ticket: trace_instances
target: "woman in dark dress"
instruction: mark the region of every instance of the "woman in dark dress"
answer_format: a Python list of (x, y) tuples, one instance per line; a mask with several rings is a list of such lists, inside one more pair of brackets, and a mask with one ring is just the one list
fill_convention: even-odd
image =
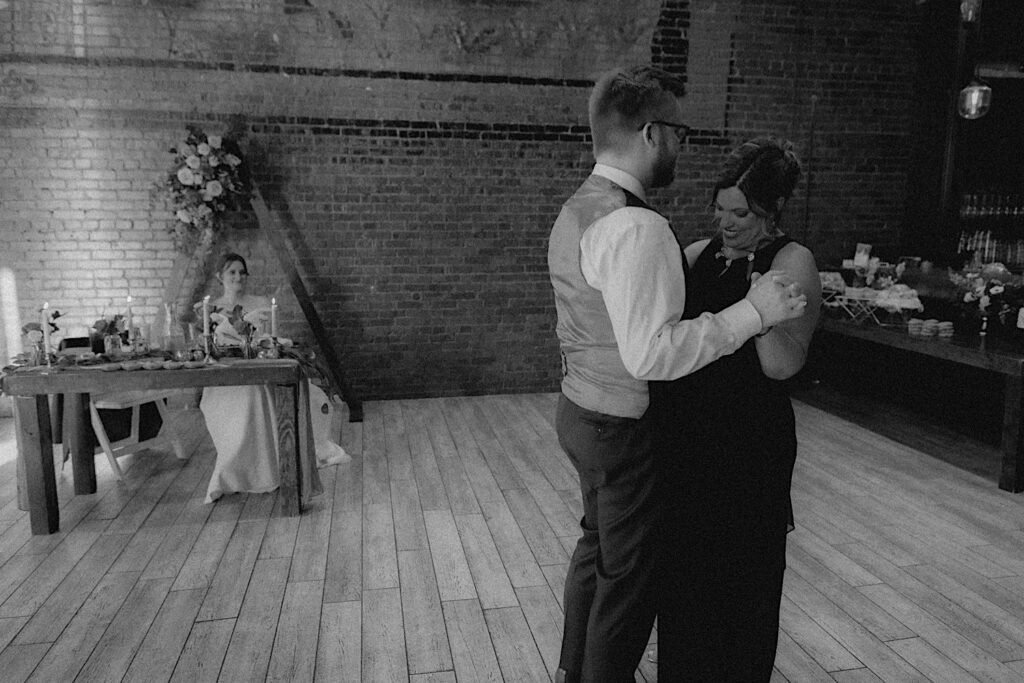
[(691, 244), (685, 251), (688, 267), (685, 318), (717, 312), (743, 298), (753, 280), (769, 270), (784, 270), (807, 296), (807, 315), (776, 326), (749, 341), (739, 350), (678, 381), (651, 384), (651, 408), (659, 421), (667, 500), (663, 582), (658, 619), (658, 668), (661, 681), (769, 681), (775, 657), (787, 533), (792, 527), (790, 484), (796, 453), (794, 414), (784, 381), (802, 369), (820, 308), (820, 280), (811, 251), (780, 232), (779, 221), (800, 175), (800, 165), (789, 144), (770, 138), (758, 138), (742, 145), (730, 155), (712, 193), (717, 236)]

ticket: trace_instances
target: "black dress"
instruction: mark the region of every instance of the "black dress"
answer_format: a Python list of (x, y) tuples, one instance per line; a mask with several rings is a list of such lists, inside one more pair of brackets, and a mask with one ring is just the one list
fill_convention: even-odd
[[(663, 583), (658, 620), (659, 681), (768, 681), (775, 657), (787, 531), (792, 528), (790, 485), (796, 453), (795, 419), (785, 383), (764, 376), (752, 338), (737, 351), (676, 382), (651, 382), (651, 414), (657, 421), (658, 449), (667, 499), (663, 545)], [(793, 240), (783, 236), (756, 252), (752, 260), (740, 259), (728, 263), (719, 253), (723, 243), (716, 236), (702, 252), (687, 275), (687, 299), (684, 317), (693, 318), (704, 312), (716, 313), (745, 297), (751, 272), (766, 273), (779, 250)]]

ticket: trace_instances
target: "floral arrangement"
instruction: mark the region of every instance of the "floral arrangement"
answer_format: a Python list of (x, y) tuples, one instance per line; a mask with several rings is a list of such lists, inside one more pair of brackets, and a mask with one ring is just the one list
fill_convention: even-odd
[(127, 331), (127, 322), (122, 314), (118, 313), (111, 316), (99, 319), (93, 324), (93, 328), (98, 336), (102, 337), (110, 335), (116, 335), (121, 333)]
[(1000, 325), (1015, 327), (1018, 313), (1024, 303), (1024, 282), (1020, 276), (1015, 276), (1000, 263), (985, 265), (980, 271), (950, 272), (950, 278), (956, 287), (961, 305), (969, 316), (984, 318), (997, 318)]
[(211, 331), (215, 330), (219, 324), (228, 324), (242, 339), (249, 339), (257, 330), (259, 325), (265, 317), (262, 310), (244, 311), (241, 305), (236, 305), (229, 313), (211, 312)]
[[(30, 342), (36, 343), (42, 341), (44, 336), (41, 322), (31, 321), (22, 326), (22, 332)], [(59, 328), (53, 321), (63, 316), (59, 311), (55, 310), (47, 316), (51, 334), (60, 330)]]
[(237, 143), (228, 136), (208, 135), (197, 126), (189, 124), (187, 128), (188, 136), (182, 144), (169, 150), (174, 155), (174, 161), (164, 184), (169, 194), (176, 221), (170, 230), (176, 248), (190, 254), (205, 237), (212, 237), (217, 215), (240, 207), (249, 196), (251, 189), (251, 182)]

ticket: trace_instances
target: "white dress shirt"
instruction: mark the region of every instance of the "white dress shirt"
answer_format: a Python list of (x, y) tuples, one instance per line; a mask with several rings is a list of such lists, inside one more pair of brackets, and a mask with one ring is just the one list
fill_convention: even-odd
[[(598, 220), (586, 232), (581, 241), (581, 269), (586, 282), (601, 293), (610, 317), (618, 348), (627, 371), (639, 380), (672, 380), (693, 372), (722, 356), (732, 353), (762, 329), (761, 318), (753, 306), (745, 298), (717, 314), (704, 313), (694, 320), (680, 320), (684, 310), (686, 288), (680, 247), (666, 219), (654, 211), (640, 207), (624, 207)], [(609, 179), (646, 202), (643, 185), (632, 174), (598, 163), (592, 173)]]

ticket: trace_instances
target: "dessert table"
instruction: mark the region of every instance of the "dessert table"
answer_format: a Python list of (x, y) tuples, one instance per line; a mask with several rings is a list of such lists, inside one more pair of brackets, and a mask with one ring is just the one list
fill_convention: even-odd
[(822, 317), (819, 331), (825, 333), (819, 343), (830, 343), (829, 336), (853, 338), (880, 345), (997, 373), (1003, 376), (1003, 408), (1000, 450), (1002, 454), (999, 488), (1011, 492), (1024, 492), (1024, 429), (1022, 423), (1022, 407), (1024, 403), (1024, 352), (998, 340), (979, 336), (945, 339), (909, 335), (905, 330)]
[[(112, 393), (124, 391), (181, 389), (215, 386), (264, 385), (272, 386), (277, 414), (280, 461), (280, 490), (285, 514), (298, 515), (310, 481), (308, 460), (302, 456), (312, 442), (308, 405), (308, 382), (298, 361), (291, 359), (223, 360), (196, 368), (104, 371), (97, 366), (35, 367), (20, 368), (0, 376), (0, 391), (14, 398), (19, 455), (24, 465), (32, 534), (55, 533), (60, 527), (48, 395), (63, 394), (66, 410), (73, 416), (86, 415), (90, 393)], [(70, 447), (75, 494), (87, 494), (96, 492), (94, 453), (82, 419), (72, 419), (64, 438)]]

